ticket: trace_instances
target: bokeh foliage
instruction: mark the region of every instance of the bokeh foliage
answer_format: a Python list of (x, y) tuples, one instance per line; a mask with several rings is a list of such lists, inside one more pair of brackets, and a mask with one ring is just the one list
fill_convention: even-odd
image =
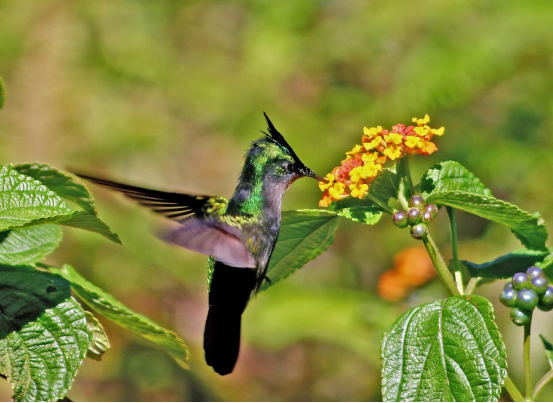
[[(7, 99), (0, 117), (0, 162), (40, 160), (57, 166), (72, 165), (144, 185), (228, 196), (232, 192), (244, 149), (264, 127), (261, 112), (265, 110), (308, 166), (323, 175), (336, 165), (360, 135), (362, 126), (394, 124), (427, 113), (447, 130), (434, 156), (412, 160), (416, 178), (438, 160), (455, 159), (471, 169), (497, 196), (531, 212), (540, 211), (547, 225), (553, 222), (553, 196), (552, 157), (553, 30), (549, 29), (553, 6), (550, 1), (441, 1), (402, 2), (350, 0), (344, 1), (124, 1), (110, 2), (47, 0), (41, 2), (0, 0), (0, 73), (7, 87)], [(382, 331), (411, 306), (439, 296), (441, 290), (432, 286), (409, 297), (404, 303), (390, 306), (374, 295), (377, 276), (391, 265), (394, 254), (415, 242), (383, 220), (375, 228), (353, 223), (341, 226), (334, 247), (293, 276), (260, 295), (246, 311), (244, 322), (245, 341), (240, 362), (234, 375), (220, 379), (203, 364), (201, 340), (206, 308), (204, 257), (162, 244), (152, 235), (162, 227), (162, 220), (94, 187), (102, 217), (120, 235), (124, 248), (74, 229), (51, 260), (51, 264), (71, 263), (92, 281), (183, 336), (192, 346), (191, 370), (187, 372), (137, 338), (106, 325), (113, 346), (100, 363), (86, 362), (72, 390), (72, 399), (126, 400), (255, 399), (285, 400), (379, 400), (378, 342)], [(482, 263), (519, 247), (518, 241), (502, 226), (460, 214), (460, 258)], [(294, 184), (285, 198), (285, 208), (314, 208), (320, 195), (313, 182), (306, 179)], [(496, 306), (498, 321), (507, 345), (518, 345), (520, 336), (501, 307)], [(448, 239), (444, 213), (433, 227), (437, 241)], [(547, 320), (535, 320), (544, 336), (553, 332)], [(518, 349), (509, 347), (509, 361), (516, 364)], [(493, 303), (498, 292), (489, 290)]]

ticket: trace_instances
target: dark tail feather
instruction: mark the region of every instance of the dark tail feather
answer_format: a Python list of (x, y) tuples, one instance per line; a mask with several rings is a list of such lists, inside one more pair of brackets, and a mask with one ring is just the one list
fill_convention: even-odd
[(209, 311), (206, 322), (204, 337), (205, 362), (221, 375), (232, 373), (238, 357), (240, 345), (241, 317), (255, 284), (256, 275), (254, 270), (246, 268), (238, 268), (225, 265), (220, 262), (216, 262), (211, 283), (209, 297)]

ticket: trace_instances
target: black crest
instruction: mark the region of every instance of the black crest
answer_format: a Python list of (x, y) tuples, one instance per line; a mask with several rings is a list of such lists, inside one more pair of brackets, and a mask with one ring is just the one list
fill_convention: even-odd
[(275, 127), (265, 112), (264, 111), (264, 116), (267, 122), (268, 126), (268, 133), (262, 131), (266, 136), (268, 141), (272, 142), (278, 145), (287, 150), (290, 155), (296, 160), (299, 161), (298, 157), (279, 131)]

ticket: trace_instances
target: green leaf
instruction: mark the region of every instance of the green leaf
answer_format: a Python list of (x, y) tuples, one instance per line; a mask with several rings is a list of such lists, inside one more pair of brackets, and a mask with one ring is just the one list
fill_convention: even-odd
[(511, 277), (518, 272), (525, 271), (531, 266), (544, 259), (550, 253), (546, 251), (536, 251), (524, 249), (520, 249), (511, 253), (501, 256), (490, 262), (479, 264), (464, 260), (460, 260), (467, 268), (471, 276), (492, 279), (501, 279)]
[(70, 209), (64, 201), (54, 192), (50, 190), (40, 182), (28, 176), (21, 174), (16, 170), (11, 167), (2, 167), (0, 170), (0, 231), (1, 231), (24, 225), (34, 220), (41, 219), (50, 218), (71, 213)]
[(0, 368), (13, 387), (13, 396), (16, 401), (57, 401), (65, 396), (84, 357), (93, 335), (87, 325), (84, 312), (78, 303), (70, 297), (70, 285), (66, 280), (55, 274), (39, 271), (29, 266), (0, 266), (0, 287), (2, 294), (0, 301)]
[(266, 274), (270, 281), (263, 284), (261, 290), (265, 289), (290, 275), (295, 271), (324, 252), (334, 241), (334, 234), (338, 224), (338, 213), (325, 210), (298, 210), (296, 211), (286, 211), (282, 213), (281, 226), (277, 242), (270, 260), (268, 269)]
[(356, 206), (333, 211), (339, 216), (346, 218), (356, 222), (362, 223), (368, 225), (374, 225), (379, 222), (383, 214), (380, 208), (371, 207)]
[(520, 209), (516, 206), (490, 196), (485, 196), (459, 191), (449, 191), (447, 192), (430, 194), (426, 200), (429, 203), (441, 204), (462, 210), (484, 218), (510, 227), (515, 236), (521, 241), (523, 245), (529, 249), (536, 250), (547, 250), (545, 243), (547, 239), (547, 231), (538, 213), (531, 214)]
[(0, 264), (20, 265), (25, 264), (29, 264), (40, 260), (55, 250), (62, 240), (62, 232), (60, 228), (54, 225), (44, 225), (42, 226), (18, 229), (0, 232)]
[(454, 297), (414, 307), (401, 316), (384, 334), (381, 344), (382, 374), (382, 393), (384, 401), (497, 401), (500, 396), (504, 380), (507, 375), (507, 366), (505, 348), (494, 320), (493, 307), (487, 299), (479, 296)]
[(91, 343), (86, 353), (86, 357), (99, 361), (104, 353), (110, 348), (110, 344), (107, 336), (105, 333), (103, 328), (97, 318), (95, 318), (91, 312), (85, 312), (88, 326), (93, 335)]
[(536, 263), (536, 266), (540, 267), (543, 271), (544, 273), (549, 279), (553, 279), (553, 253), (551, 253), (545, 257), (542, 262)]
[(456, 191), (461, 191), (469, 193), (476, 194), (483, 196), (492, 196), (491, 191), (485, 187), (483, 183), (473, 173), (456, 161), (445, 161), (435, 165), (424, 174), (421, 183), (421, 189), (427, 198), (429, 194)]
[(4, 104), (5, 98), (5, 89), (2, 78), (0, 76), (0, 108), (1, 110)]
[(393, 209), (389, 205), (390, 199), (397, 199), (398, 195), (401, 176), (398, 173), (395, 165), (391, 167), (383, 169), (372, 182), (369, 188), (369, 193), (367, 198), (374, 201), (376, 203), (386, 211), (391, 213)]
[(87, 230), (101, 235), (114, 242), (121, 244), (121, 242), (117, 234), (113, 233), (106, 224), (95, 216), (83, 211), (75, 211), (68, 214), (47, 218), (35, 220), (16, 228), (28, 227), (45, 224), (56, 224)]
[(29, 176), (39, 181), (62, 198), (66, 200), (71, 201), (90, 214), (95, 215), (97, 214), (92, 195), (84, 184), (75, 177), (51, 167), (46, 164), (32, 163), (17, 164), (13, 168), (22, 174)]
[(69, 265), (64, 265), (62, 269), (51, 267), (48, 268), (54, 272), (60, 274), (71, 283), (71, 287), (74, 293), (87, 305), (96, 312), (101, 315), (121, 326), (137, 333), (143, 337), (159, 345), (183, 368), (188, 368), (188, 348), (180, 338), (174, 333), (163, 328), (148, 318), (133, 311), (117, 300), (112, 296), (93, 284), (87, 281), (81, 276)]
[(552, 344), (541, 334), (540, 333), (540, 337), (544, 346), (545, 350), (546, 357), (552, 369), (553, 369), (553, 344)]

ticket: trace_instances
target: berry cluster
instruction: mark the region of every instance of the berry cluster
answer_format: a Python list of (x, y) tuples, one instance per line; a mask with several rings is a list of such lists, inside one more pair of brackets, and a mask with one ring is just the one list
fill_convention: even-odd
[(395, 225), (400, 228), (405, 228), (410, 225), (410, 232), (412, 237), (416, 239), (421, 239), (426, 236), (428, 229), (425, 223), (429, 223), (438, 213), (438, 207), (433, 204), (426, 204), (425, 199), (419, 195), (415, 195), (410, 199), (409, 204), (410, 208), (406, 211), (399, 211), (393, 214), (392, 220)]
[(519, 327), (530, 322), (533, 310), (537, 307), (543, 311), (550, 311), (553, 307), (553, 287), (549, 286), (548, 282), (540, 268), (532, 266), (525, 272), (520, 272), (513, 275), (512, 280), (506, 284), (500, 295), (499, 300), (506, 306), (512, 308), (510, 315), (512, 322)]

